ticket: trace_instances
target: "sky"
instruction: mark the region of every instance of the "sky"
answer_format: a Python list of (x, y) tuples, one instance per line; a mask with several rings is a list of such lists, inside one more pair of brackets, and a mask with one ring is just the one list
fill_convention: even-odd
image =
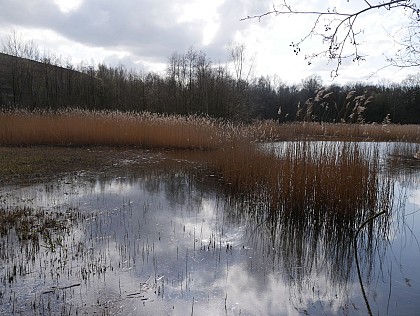
[[(190, 47), (203, 52), (215, 65), (229, 63), (231, 59), (229, 49), (233, 43), (242, 44), (246, 47), (247, 67), (252, 66), (254, 76), (270, 76), (289, 84), (299, 83), (303, 79), (312, 75), (319, 75), (325, 84), (355, 82), (399, 82), (411, 74), (417, 73), (417, 68), (400, 69), (389, 67), (382, 69), (386, 64), (386, 56), (390, 56), (397, 48), (392, 35), (397, 34), (401, 27), (401, 22), (407, 19), (403, 11), (375, 10), (358, 18), (356, 26), (360, 33), (361, 52), (366, 55), (365, 62), (344, 62), (336, 79), (331, 79), (331, 72), (336, 66), (323, 57), (309, 65), (304, 58), (305, 54), (317, 52), (323, 48), (320, 37), (309, 38), (301, 47), (301, 53), (296, 56), (290, 44), (304, 37), (313, 25), (315, 17), (310, 15), (295, 16), (267, 16), (262, 19), (240, 20), (245, 17), (260, 14), (271, 10), (275, 4), (284, 1), (260, 0), (69, 0), (2, 0), (0, 14), (0, 38), (4, 44), (8, 36), (14, 32), (25, 41), (33, 40), (42, 51), (70, 59), (76, 64), (82, 62), (95, 65), (101, 62), (111, 65), (123, 64), (126, 68), (147, 72), (152, 71), (163, 72), (170, 56), (175, 52), (186, 53)], [(333, 7), (346, 12), (366, 6), (365, 0), (289, 0), (295, 10), (326, 10)]]

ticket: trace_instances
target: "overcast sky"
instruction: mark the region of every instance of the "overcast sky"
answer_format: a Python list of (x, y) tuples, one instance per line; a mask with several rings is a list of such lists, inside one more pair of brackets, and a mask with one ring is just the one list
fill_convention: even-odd
[[(95, 64), (101, 62), (114, 65), (122, 64), (129, 68), (148, 71), (153, 70), (162, 71), (172, 53), (185, 53), (191, 46), (206, 53), (215, 65), (229, 61), (229, 47), (233, 42), (245, 44), (249, 58), (254, 57), (254, 75), (276, 75), (285, 83), (298, 83), (304, 78), (313, 74), (320, 75), (326, 84), (331, 83), (330, 73), (334, 65), (323, 59), (308, 65), (303, 56), (321, 49), (321, 40), (316, 37), (305, 42), (300, 55), (294, 56), (290, 43), (303, 37), (313, 25), (314, 16), (268, 16), (261, 20), (239, 21), (246, 16), (263, 13), (271, 9), (276, 1), (249, 0), (32, 0), (2, 0), (0, 7), (0, 37), (3, 41), (14, 31), (25, 40), (34, 40), (41, 50), (46, 50), (63, 57), (70, 57), (75, 64), (82, 60)], [(367, 55), (366, 61), (359, 63), (345, 62), (340, 70), (340, 76), (334, 81), (341, 83), (368, 80), (372, 82), (384, 79), (398, 82), (418, 70), (412, 68), (401, 70), (393, 68), (387, 68), (372, 76), (374, 72), (386, 65), (385, 59), (395, 51), (395, 42), (389, 34), (395, 34), (405, 18), (403, 11), (376, 10), (359, 18), (357, 26), (361, 31), (361, 52)], [(366, 4), (363, 0), (291, 0), (292, 8), (325, 10), (334, 6), (339, 10), (348, 11)]]

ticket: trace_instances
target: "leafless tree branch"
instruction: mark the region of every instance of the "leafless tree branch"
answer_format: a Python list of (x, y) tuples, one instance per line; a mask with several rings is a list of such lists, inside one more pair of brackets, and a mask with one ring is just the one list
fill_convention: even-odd
[[(398, 43), (402, 48), (398, 52), (397, 56), (393, 58), (388, 58), (388, 62), (396, 66), (401, 67), (417, 66), (420, 65), (420, 29), (419, 25), (420, 17), (420, 10), (414, 1), (410, 0), (402, 0), (382, 1), (372, 4), (365, 0), (361, 1), (365, 6), (361, 9), (350, 12), (343, 12), (339, 11), (335, 8), (328, 8), (324, 11), (312, 10), (295, 10), (287, 0), (283, 0), (283, 3), (277, 6), (273, 5), (273, 9), (263, 13), (246, 17), (240, 20), (249, 20), (256, 19), (259, 21), (264, 18), (271, 15), (277, 16), (284, 15), (310, 15), (315, 16), (314, 21), (307, 34), (298, 41), (290, 44), (295, 54), (299, 54), (301, 51), (300, 45), (313, 36), (321, 36), (323, 45), (326, 45), (326, 49), (321, 51), (315, 52), (305, 55), (305, 59), (310, 65), (315, 58), (325, 57), (329, 60), (335, 62), (335, 66), (331, 74), (332, 78), (338, 76), (338, 71), (344, 59), (352, 59), (353, 62), (358, 62), (364, 60), (366, 56), (359, 51), (359, 35), (362, 31), (357, 29), (356, 24), (358, 17), (368, 12), (379, 9), (392, 10), (400, 9), (406, 10), (410, 19), (402, 22), (406, 27), (406, 33), (402, 41)], [(350, 53), (348, 53), (347, 47), (351, 47)], [(326, 23), (322, 26), (321, 24), (322, 20)], [(411, 21), (409, 25), (405, 25), (409, 21)]]

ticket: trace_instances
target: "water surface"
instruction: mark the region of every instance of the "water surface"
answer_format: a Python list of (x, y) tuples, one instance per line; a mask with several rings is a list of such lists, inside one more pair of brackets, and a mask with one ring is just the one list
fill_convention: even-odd
[[(261, 213), (259, 203), (226, 194), (212, 174), (198, 175), (183, 168), (173, 168), (157, 172), (97, 174), (79, 172), (44, 183), (2, 188), (0, 192), (1, 208), (11, 210), (24, 206), (32, 209), (60, 213), (66, 222), (66, 229), (50, 229), (52, 233), (40, 235), (39, 246), (20, 240), (14, 230), (1, 237), (0, 278), (0, 314), (79, 315), (83, 314), (140, 315), (367, 315), (367, 307), (361, 291), (355, 264), (353, 243), (354, 231), (349, 220), (334, 221), (327, 225), (320, 225), (290, 218), (269, 218)], [(379, 219), (361, 232), (358, 251), (362, 277), (369, 305), (375, 315), (417, 315), (420, 310), (420, 243), (420, 170), (414, 161), (409, 167), (401, 160), (385, 163), (392, 171), (394, 196), (391, 215)]]

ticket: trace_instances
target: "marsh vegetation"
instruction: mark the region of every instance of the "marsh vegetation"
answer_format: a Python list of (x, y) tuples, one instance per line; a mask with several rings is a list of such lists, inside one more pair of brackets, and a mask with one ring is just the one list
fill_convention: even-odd
[[(420, 256), (417, 239), (420, 233), (417, 185), (419, 181), (420, 164), (413, 156), (419, 149), (419, 144), (400, 141), (418, 141), (418, 129), (387, 125), (333, 125), (309, 123), (277, 125), (269, 122), (250, 125), (234, 125), (223, 121), (207, 118), (100, 112), (71, 111), (62, 113), (34, 114), (5, 112), (0, 115), (0, 171), (2, 187), (0, 191), (1, 243), (1, 313), (18, 314), (27, 313), (56, 315), (138, 313), (146, 314), (201, 315), (210, 311), (226, 315), (331, 314), (366, 314), (367, 309), (358, 282), (353, 244), (359, 227), (378, 212), (386, 212), (361, 230), (356, 241), (361, 273), (371, 309), (376, 313), (413, 314), (417, 309), (419, 271), (412, 265)], [(398, 129), (406, 136), (398, 142), (377, 142), (398, 139)], [(323, 139), (315, 142), (314, 135)]]

